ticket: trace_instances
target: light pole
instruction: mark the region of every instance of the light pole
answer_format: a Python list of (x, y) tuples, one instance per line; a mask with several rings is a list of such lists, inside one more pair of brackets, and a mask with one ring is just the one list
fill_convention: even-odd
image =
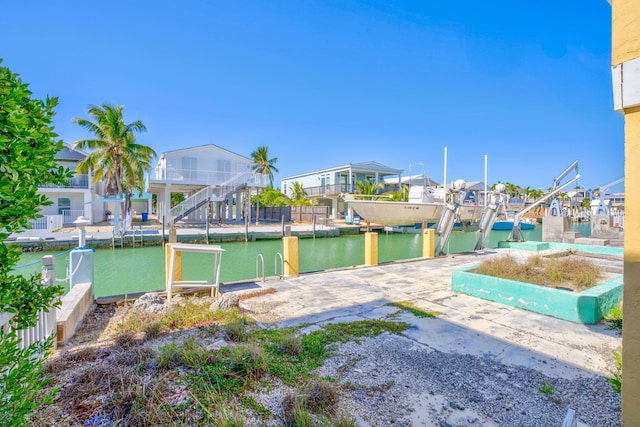
[(83, 216), (79, 216), (73, 223), (75, 224), (79, 231), (79, 236), (78, 247), (82, 249), (85, 245), (86, 237), (86, 226), (90, 224), (89, 220)]

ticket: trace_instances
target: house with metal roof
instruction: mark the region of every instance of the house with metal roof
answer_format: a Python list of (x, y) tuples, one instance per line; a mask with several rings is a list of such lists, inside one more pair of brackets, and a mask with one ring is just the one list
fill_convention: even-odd
[(319, 170), (308, 172), (286, 177), (281, 179), (281, 191), (289, 197), (293, 196), (293, 187), (296, 182), (301, 184), (306, 194), (306, 198), (319, 205), (330, 206), (332, 217), (339, 218), (347, 211), (343, 195), (357, 193), (357, 181), (363, 182), (367, 181), (373, 184), (393, 184), (399, 186), (401, 182), (402, 169), (392, 168), (373, 161), (360, 163), (351, 163)]

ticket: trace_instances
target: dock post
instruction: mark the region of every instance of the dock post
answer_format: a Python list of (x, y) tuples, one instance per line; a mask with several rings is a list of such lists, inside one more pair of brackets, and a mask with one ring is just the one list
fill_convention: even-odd
[(433, 258), (435, 255), (435, 230), (423, 227), (422, 232), (422, 256), (428, 258)]
[[(165, 285), (168, 294), (169, 290), (170, 265), (171, 249), (172, 243), (165, 243)], [(175, 281), (182, 281), (182, 252), (178, 250), (175, 254), (174, 264), (173, 279)]]
[(378, 232), (365, 232), (365, 265), (374, 266), (378, 265)]
[(299, 273), (299, 265), (298, 242), (298, 236), (289, 236), (287, 237), (283, 237), (283, 247), (284, 269), (283, 273), (285, 277), (292, 276), (297, 276)]

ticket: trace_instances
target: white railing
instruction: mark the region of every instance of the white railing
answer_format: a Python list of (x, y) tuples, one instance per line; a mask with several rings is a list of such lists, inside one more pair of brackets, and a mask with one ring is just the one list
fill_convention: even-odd
[[(48, 311), (40, 310), (37, 316), (37, 323), (32, 327), (16, 330), (16, 336), (20, 340), (19, 349), (24, 349), (33, 344), (44, 340), (56, 333), (56, 309), (49, 306)], [(44, 260), (49, 257), (47, 268), (43, 267), (43, 276), (42, 280), (47, 282), (49, 285), (53, 285), (55, 281), (55, 272), (53, 263), (53, 257), (46, 255), (43, 259), (43, 264), (45, 264)], [(11, 321), (15, 313), (0, 312), (0, 327), (7, 333), (16, 326)]]
[(250, 172), (246, 172), (237, 174), (226, 180), (214, 186), (205, 187), (194, 194), (178, 205), (170, 209), (169, 216), (172, 220), (183, 215), (196, 207), (206, 200), (215, 200), (222, 201), (229, 194), (246, 185), (251, 186), (266, 186), (267, 178), (265, 174), (254, 174)]
[(232, 186), (237, 187), (237, 183), (249, 184), (253, 186), (265, 186), (268, 182), (266, 175), (260, 174), (255, 174), (251, 171), (241, 172), (233, 172), (225, 170), (197, 170), (168, 168), (159, 166), (155, 169), (155, 173), (153, 179), (163, 181), (180, 181), (180, 182), (214, 186)]
[(195, 208), (199, 204), (208, 199), (212, 196), (213, 192), (212, 187), (205, 187), (187, 199), (171, 209), (169, 214), (172, 219), (182, 215), (189, 210)]
[(84, 210), (64, 210), (63, 212), (64, 220), (64, 224), (67, 225), (73, 224), (73, 223), (79, 216), (83, 216), (84, 214)]
[(41, 218), (36, 219), (30, 221), (32, 231), (33, 230), (45, 230), (48, 232), (52, 232), (63, 227), (64, 223), (64, 219), (63, 215), (46, 215)]

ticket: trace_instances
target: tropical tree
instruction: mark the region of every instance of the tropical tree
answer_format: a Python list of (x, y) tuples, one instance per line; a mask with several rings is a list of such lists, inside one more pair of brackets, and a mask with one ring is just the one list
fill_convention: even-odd
[(93, 105), (89, 106), (88, 112), (95, 120), (74, 117), (73, 121), (93, 134), (96, 138), (79, 140), (72, 144), (74, 148), (89, 151), (88, 155), (78, 164), (77, 171), (82, 173), (93, 172), (94, 176), (94, 182), (105, 179), (107, 193), (117, 194), (118, 198), (126, 197), (124, 211), (129, 212), (131, 194), (134, 189), (142, 189), (145, 169), (150, 168), (152, 159), (156, 154), (152, 148), (136, 143), (136, 136), (148, 129), (139, 119), (126, 125), (123, 116), (123, 106), (116, 106), (106, 103), (100, 106)]
[(403, 183), (399, 190), (386, 192), (381, 195), (387, 197), (388, 197), (389, 201), (407, 202), (409, 194), (409, 186)]
[(43, 376), (43, 357), (53, 344), (53, 337), (30, 345), (24, 349), (20, 348), (21, 341), (17, 331), (36, 325), (39, 311), (49, 309), (63, 292), (60, 286), (47, 286), (36, 273), (24, 276), (11, 269), (19, 262), (20, 252), (18, 246), (3, 244), (10, 234), (27, 227), (30, 220), (39, 217), (41, 207), (52, 203), (43, 195), (38, 193), (39, 187), (47, 184), (64, 185), (72, 173), (58, 164), (55, 154), (63, 148), (62, 141), (57, 141), (52, 124), (57, 98), (48, 98), (44, 101), (31, 98), (32, 94), (25, 83), (8, 68), (0, 66), (0, 285), (0, 312), (12, 313), (12, 329), (0, 328), (0, 426), (22, 426), (26, 424), (28, 416), (42, 404), (53, 402), (56, 391), (43, 392), (46, 380)]
[[(383, 185), (379, 183), (374, 184), (368, 180), (358, 181), (357, 180), (356, 184), (359, 193), (363, 196), (372, 196), (377, 195), (379, 190), (383, 189)], [(371, 198), (369, 197), (361, 197), (364, 198)]]
[(300, 182), (296, 181), (293, 184), (292, 192), (292, 196), (291, 199), (294, 204), (300, 204), (304, 201), (307, 194), (303, 186)]
[(263, 174), (268, 177), (270, 182), (269, 186), (273, 186), (274, 172), (279, 172), (279, 171), (274, 164), (278, 162), (278, 158), (273, 158), (269, 159), (268, 146), (261, 146), (250, 154), (253, 160), (252, 171), (255, 173)]
[[(272, 172), (279, 172), (275, 165), (278, 161), (278, 158), (273, 158), (269, 159), (268, 146), (260, 146), (254, 152), (250, 153), (253, 160), (252, 171), (256, 174), (262, 174), (267, 176), (270, 182), (269, 184), (272, 188), (274, 176)], [(256, 225), (259, 221), (259, 203), (260, 197), (256, 197)]]

